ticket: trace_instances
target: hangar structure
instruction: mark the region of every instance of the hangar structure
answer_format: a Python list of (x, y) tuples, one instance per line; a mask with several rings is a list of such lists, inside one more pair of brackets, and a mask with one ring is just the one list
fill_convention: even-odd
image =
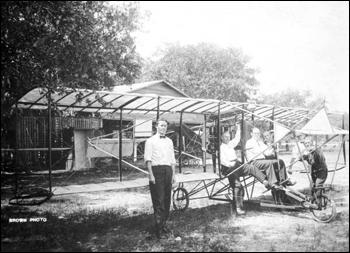
[[(67, 151), (73, 153), (74, 161), (71, 161), (71, 168), (78, 170), (92, 167), (91, 158), (102, 156), (115, 157), (118, 161), (118, 167), (134, 166), (122, 158), (134, 154), (136, 160), (137, 145), (153, 134), (153, 123), (160, 117), (166, 118), (170, 123), (174, 123), (179, 136), (176, 140), (178, 149), (178, 172), (182, 173), (182, 160), (187, 156), (201, 161), (200, 163), (203, 167), (204, 177), (207, 177), (207, 157), (212, 156), (214, 175), (217, 167), (220, 178), (220, 133), (224, 130), (231, 130), (232, 122), (257, 122), (262, 121), (267, 122), (274, 127), (291, 131), (296, 130), (300, 124), (304, 124), (316, 115), (317, 111), (301, 108), (280, 107), (272, 105), (245, 103), (218, 100), (214, 99), (195, 99), (189, 97), (165, 81), (157, 81), (127, 86), (116, 87), (114, 91), (100, 91), (84, 89), (63, 89), (59, 91), (55, 91), (45, 88), (33, 88), (17, 100), (13, 107), (17, 111), (46, 111), (47, 137), (46, 146), (24, 147), (15, 146), (12, 150), (16, 153), (24, 151), (31, 152), (46, 152), (47, 167), (49, 176), (49, 191), (52, 192), (51, 177), (53, 164), (52, 159), (53, 153)], [(73, 146), (53, 146), (52, 129), (69, 129), (73, 129)], [(201, 157), (185, 151), (185, 135), (190, 138), (200, 136), (195, 142), (200, 145)], [(106, 134), (100, 131), (105, 120), (114, 120), (116, 128)], [(250, 138), (249, 128), (241, 126), (248, 131), (242, 133), (242, 139)], [(123, 180), (120, 168), (119, 181)], [(16, 143), (18, 143), (20, 136), (16, 134)], [(184, 128), (185, 124), (194, 126)], [(126, 121), (133, 122), (130, 126)]]
[[(311, 118), (316, 113), (306, 109), (286, 108), (277, 107), (270, 105), (254, 105), (247, 103), (230, 102), (211, 99), (194, 99), (188, 97), (165, 81), (158, 81), (133, 85), (129, 87), (125, 86), (119, 88), (124, 92), (116, 91), (95, 91), (82, 89), (74, 90), (67, 89), (63, 92), (53, 92), (43, 88), (34, 88), (21, 97), (14, 106), (22, 110), (36, 110), (45, 111), (49, 108), (54, 108), (60, 115), (46, 115), (52, 119), (47, 121), (51, 133), (52, 129), (74, 128), (74, 153), (75, 160), (74, 169), (83, 169), (87, 166), (94, 166), (85, 159), (92, 155), (85, 140), (89, 138), (97, 137), (96, 130), (102, 129), (102, 120), (115, 120), (114, 129), (108, 132), (105, 141), (110, 142), (114, 139), (122, 139), (128, 134), (132, 135), (133, 142), (152, 135), (152, 127), (151, 123), (161, 116), (166, 118), (169, 122), (176, 122), (180, 124), (197, 124), (207, 123), (209, 116), (212, 122), (221, 117), (238, 120), (243, 117), (247, 121), (251, 120), (270, 119), (278, 123), (291, 126), (297, 122)], [(124, 122), (133, 121), (134, 128), (130, 131), (118, 131), (129, 124)], [(131, 143), (125, 139), (125, 145), (130, 147), (124, 149), (127, 153), (135, 153), (135, 149), (131, 147)], [(52, 141), (48, 141), (47, 146), (23, 147), (23, 149), (34, 148), (48, 148)], [(51, 149), (60, 151), (64, 147), (51, 147)], [(120, 153), (122, 149), (116, 148)], [(83, 117), (74, 115), (86, 115)], [(102, 132), (97, 134), (103, 136)], [(208, 138), (204, 136), (203, 141)], [(153, 94), (145, 92), (154, 92)], [(162, 94), (171, 94), (171, 96)]]

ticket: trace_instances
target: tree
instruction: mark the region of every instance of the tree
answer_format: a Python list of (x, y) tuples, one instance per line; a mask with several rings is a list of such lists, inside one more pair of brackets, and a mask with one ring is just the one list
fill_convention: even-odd
[(276, 93), (270, 94), (261, 94), (257, 97), (256, 102), (263, 104), (270, 104), (279, 106), (284, 107), (307, 108), (316, 110), (322, 108), (324, 100), (320, 97), (312, 98), (312, 94), (310, 90), (305, 90), (307, 91), (302, 90), (290, 89), (291, 88)]
[[(259, 104), (270, 104), (283, 107), (305, 108), (318, 111), (324, 107), (328, 113), (329, 111), (325, 103), (324, 98), (320, 97), (313, 97), (311, 90), (302, 90), (288, 89), (281, 92), (270, 94), (259, 94), (255, 102)], [(330, 113), (328, 116), (331, 123), (334, 126), (342, 128), (342, 113), (338, 113), (334, 114)], [(344, 111), (344, 126), (347, 131), (349, 128), (349, 114)]]
[(135, 51), (134, 39), (131, 34), (140, 27), (140, 21), (139, 4), (134, 2), (123, 2), (117, 6), (111, 6), (103, 1), (6, 1), (1, 4), (1, 104), (2, 108), (12, 103), (14, 99), (33, 86), (50, 87), (54, 89), (60, 86), (75, 88), (88, 88), (93, 89), (108, 88), (118, 84), (132, 83), (140, 72), (140, 58)]
[[(345, 112), (343, 113), (345, 114), (332, 114), (328, 115), (330, 121), (332, 125), (341, 128), (345, 127), (344, 128), (345, 130), (349, 130), (349, 113)], [(344, 119), (344, 127), (343, 125), (343, 117)]]
[(241, 50), (234, 48), (221, 48), (212, 44), (201, 43), (197, 45), (181, 46), (178, 44), (170, 44), (156, 54), (157, 60), (153, 61), (149, 60), (144, 65), (140, 81), (146, 81), (164, 79), (190, 96), (196, 98), (203, 98), (245, 102), (255, 90), (259, 83), (254, 77), (258, 70), (248, 67), (249, 59)]

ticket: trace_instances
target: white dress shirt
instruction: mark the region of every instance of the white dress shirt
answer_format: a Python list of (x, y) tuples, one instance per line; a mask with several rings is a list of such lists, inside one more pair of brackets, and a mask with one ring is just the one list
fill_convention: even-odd
[(172, 164), (176, 165), (176, 163), (173, 144), (172, 140), (167, 137), (163, 138), (162, 139), (158, 133), (157, 133), (151, 137), (146, 141), (144, 158), (145, 162), (150, 161), (151, 161), (152, 165), (153, 166), (162, 165), (166, 165), (171, 166)]
[(265, 154), (269, 156), (271, 151), (268, 150), (268, 146), (264, 144), (261, 140), (257, 140), (253, 138), (250, 138), (246, 143), (245, 150), (246, 148), (246, 155), (248, 160), (252, 160), (254, 157), (254, 160), (261, 159), (265, 159), (265, 156), (263, 152), (267, 153)]
[(220, 158), (221, 164), (227, 167), (229, 167), (234, 166), (237, 159), (236, 152), (234, 149), (236, 147), (240, 140), (240, 132), (237, 132), (234, 139), (230, 141), (229, 142), (228, 144), (222, 143), (220, 147)]

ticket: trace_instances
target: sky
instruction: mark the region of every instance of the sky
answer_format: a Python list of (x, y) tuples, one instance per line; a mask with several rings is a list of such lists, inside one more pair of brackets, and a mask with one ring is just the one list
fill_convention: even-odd
[(146, 2), (140, 1), (142, 10), (147, 10), (150, 14), (149, 20), (144, 21), (143, 30), (136, 35), (136, 46), (142, 57), (151, 57), (158, 47), (166, 43), (173, 43), (177, 42), (181, 45), (192, 45), (204, 42), (212, 43), (225, 48), (230, 47), (241, 48), (245, 54), (251, 57), (250, 66), (260, 70), (256, 77), (260, 83), (260, 92), (267, 94), (271, 94), (291, 88), (303, 91), (309, 89), (317, 96), (325, 98), (327, 107), (332, 111), (349, 112), (349, 2), (247, 2), (206, 2), (194, 2), (190, 1), (180, 2)]

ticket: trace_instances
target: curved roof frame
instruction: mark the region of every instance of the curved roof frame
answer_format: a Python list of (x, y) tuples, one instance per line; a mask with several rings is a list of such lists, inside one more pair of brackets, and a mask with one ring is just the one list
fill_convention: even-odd
[[(275, 121), (282, 124), (292, 124), (298, 122), (303, 119), (310, 119), (317, 113), (308, 109), (300, 108), (279, 107), (272, 105), (245, 103), (222, 101), (214, 99), (197, 99), (186, 97), (181, 97), (161, 96), (154, 94), (148, 94), (128, 93), (104, 91), (96, 91), (85, 89), (68, 89), (63, 93), (55, 92), (51, 92), (51, 104), (58, 109), (64, 111), (70, 110), (78, 112), (89, 112), (114, 113), (122, 110), (124, 113), (131, 114), (136, 113), (145, 115), (157, 112), (158, 108), (160, 113), (171, 113), (178, 112), (196, 114), (205, 114), (226, 116), (235, 115), (240, 118), (242, 112), (248, 112), (244, 117), (248, 120), (262, 120), (267, 119)], [(48, 102), (49, 90), (46, 88), (33, 88), (17, 100), (17, 108), (45, 110), (48, 108)]]

